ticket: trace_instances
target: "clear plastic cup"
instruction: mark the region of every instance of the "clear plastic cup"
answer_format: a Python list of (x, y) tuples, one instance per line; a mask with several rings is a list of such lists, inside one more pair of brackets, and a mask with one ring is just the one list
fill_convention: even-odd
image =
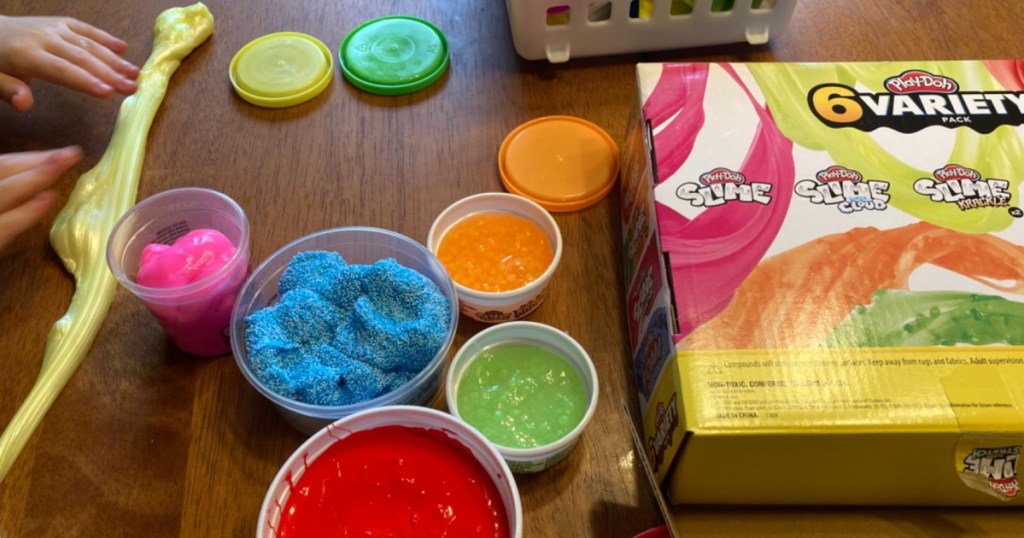
[[(455, 288), (445, 269), (435, 256), (421, 245), (405, 236), (387, 230), (365, 227), (343, 227), (317, 232), (294, 241), (275, 252), (254, 270), (240, 292), (231, 319), (231, 343), (235, 358), (243, 375), (256, 389), (273, 403), (284, 418), (295, 428), (308, 435), (341, 418), (366, 409), (390, 405), (429, 405), (440, 392), (446, 359), (456, 332), (458, 317), (458, 301)], [(444, 343), (425, 368), (405, 384), (394, 390), (369, 400), (347, 405), (329, 406), (309, 404), (275, 393), (260, 381), (252, 370), (245, 343), (245, 318), (256, 311), (274, 304), (279, 300), (278, 285), (281, 276), (294, 256), (303, 251), (336, 251), (350, 264), (369, 265), (386, 258), (393, 258), (400, 264), (421, 274), (433, 282), (450, 303), (449, 325)]]
[(320, 430), (296, 450), (283, 465), (269, 487), (260, 511), (256, 538), (276, 538), (282, 511), (287, 504), (293, 484), (297, 483), (311, 462), (335, 442), (355, 432), (395, 425), (440, 430), (467, 448), (492, 478), (501, 496), (508, 522), (510, 538), (521, 538), (523, 531), (523, 518), (521, 502), (515, 480), (508, 466), (491, 443), (472, 427), (449, 415), (433, 409), (408, 406), (391, 406), (363, 411), (337, 421)]
[[(233, 304), (248, 272), (249, 254), (249, 224), (243, 211), (232, 199), (216, 191), (200, 188), (183, 188), (163, 192), (145, 199), (127, 212), (113, 228), (107, 246), (107, 263), (116, 279), (143, 302), (178, 348), (188, 353), (200, 356), (216, 356), (231, 352), (228, 335)], [(218, 230), (236, 247), (235, 252), (221, 268), (190, 284), (168, 288), (159, 288), (140, 285), (136, 281), (142, 251), (148, 245), (154, 243), (169, 245), (189, 232), (200, 229)]]
[(475, 358), (486, 349), (505, 343), (523, 343), (539, 345), (553, 350), (569, 362), (580, 373), (588, 398), (588, 406), (583, 418), (571, 431), (552, 443), (532, 448), (515, 448), (494, 444), (514, 473), (532, 473), (544, 470), (560, 462), (569, 455), (596, 411), (599, 389), (597, 373), (589, 356), (579, 343), (565, 333), (548, 325), (525, 321), (516, 321), (487, 328), (468, 340), (456, 354), (449, 369), (446, 386), (446, 401), (450, 413), (461, 418), (457, 398), (459, 384), (463, 374)]
[(447, 231), (458, 221), (477, 214), (499, 212), (510, 213), (527, 219), (541, 228), (550, 240), (553, 251), (552, 261), (545, 271), (535, 280), (517, 289), (501, 292), (489, 292), (477, 290), (455, 283), (460, 301), (460, 309), (462, 313), (473, 319), (487, 323), (497, 323), (523, 318), (537, 308), (546, 296), (546, 288), (560, 261), (562, 253), (562, 238), (557, 223), (545, 209), (531, 200), (521, 196), (505, 193), (483, 193), (464, 198), (447, 207), (435, 220), (428, 234), (427, 245), (431, 252), (436, 252)]

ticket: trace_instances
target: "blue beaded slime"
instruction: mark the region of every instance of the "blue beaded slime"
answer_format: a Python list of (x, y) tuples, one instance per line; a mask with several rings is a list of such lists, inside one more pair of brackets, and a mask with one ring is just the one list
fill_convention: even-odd
[(299, 253), (289, 262), (279, 282), (279, 293), (285, 294), (293, 290), (304, 289), (317, 293), (347, 316), (356, 300), (363, 292), (359, 277), (367, 266), (352, 266), (347, 264), (338, 252), (309, 251)]
[(251, 366), (256, 377), (274, 393), (314, 405), (347, 405), (371, 399), (401, 387), (429, 364), (446, 340), (451, 306), (434, 283), (419, 273), (388, 258), (369, 265), (348, 265), (337, 252), (310, 251), (295, 255), (279, 280), (280, 302), (256, 312), (246, 318), (245, 342)]

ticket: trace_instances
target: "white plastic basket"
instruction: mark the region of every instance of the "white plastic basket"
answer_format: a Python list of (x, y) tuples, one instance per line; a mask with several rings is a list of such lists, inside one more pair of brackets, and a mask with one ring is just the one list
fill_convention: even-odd
[(531, 60), (547, 59), (553, 63), (565, 62), (571, 57), (595, 56), (633, 52), (650, 51), (741, 42), (760, 45), (783, 33), (795, 8), (796, 0), (505, 0), (516, 51), (524, 58)]

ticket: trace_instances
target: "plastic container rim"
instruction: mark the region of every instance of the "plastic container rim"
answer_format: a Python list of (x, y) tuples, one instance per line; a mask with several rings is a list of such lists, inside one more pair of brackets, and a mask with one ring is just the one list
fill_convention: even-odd
[[(477, 430), (458, 417), (434, 409), (418, 406), (396, 405), (366, 409), (336, 420), (326, 427), (322, 428), (312, 435), (290, 454), (280, 468), (271, 482), (260, 508), (259, 517), (261, 521), (274, 500), (271, 496), (273, 485), (285, 480), (288, 469), (287, 463), (296, 455), (305, 451), (327, 433), (328, 428), (344, 429), (348, 422), (360, 419), (367, 415), (398, 412), (431, 417), (439, 421), (462, 429), (467, 433), (478, 441), (480, 445), (498, 464), (510, 487), (515, 521), (508, 523), (516, 525), (512, 537), (517, 538), (522, 536), (523, 520), (522, 503), (514, 475), (499, 450)], [(452, 438), (471, 451), (473, 449), (460, 439)], [(452, 431), (439, 427), (432, 428), (450, 435)], [(256, 535), (261, 536), (263, 526), (259, 524)], [(415, 427), (428, 428), (424, 425)], [(335, 442), (341, 440), (336, 438)]]
[[(229, 78), (233, 87), (240, 97), (251, 104), (271, 108), (284, 108), (304, 103), (312, 99), (324, 91), (333, 78), (333, 56), (325, 44), (314, 36), (298, 32), (277, 32), (258, 37), (244, 45), (233, 57), (229, 65)], [(287, 37), (285, 36), (297, 37), (308, 40), (316, 46), (326, 59), (326, 68), (320, 78), (313, 84), (307, 88), (291, 95), (276, 97), (270, 97), (254, 94), (242, 88), (236, 77), (237, 64), (243, 54), (257, 44), (270, 38)]]
[[(346, 418), (366, 409), (386, 406), (398, 394), (408, 392), (409, 388), (419, 385), (442, 366), (454, 340), (459, 312), (454, 284), (443, 265), (431, 252), (409, 237), (389, 230), (374, 227), (352, 226), (326, 229), (303, 236), (288, 243), (280, 248), (263, 260), (244, 282), (232, 307), (231, 330), (230, 343), (235, 360), (246, 379), (262, 394), (273, 402), (281, 404), (293, 412), (315, 418), (330, 418), (334, 415), (342, 415)], [(332, 235), (341, 232), (364, 232), (377, 233), (390, 236), (410, 245), (427, 254), (441, 270), (441, 274), (451, 287), (455, 301), (448, 300), (450, 309), (449, 324), (445, 341), (430, 362), (411, 379), (399, 387), (374, 398), (355, 403), (333, 406), (310, 404), (276, 393), (265, 386), (252, 372), (247, 363), (248, 357), (244, 341), (244, 318), (236, 320), (236, 316), (242, 304), (242, 298), (255, 276), (269, 270), (268, 265), (286, 251), (305, 242), (324, 235)], [(235, 338), (237, 332), (242, 338)], [(236, 332), (236, 324), (239, 328)]]
[[(547, 444), (529, 448), (517, 448), (509, 447), (490, 441), (504, 457), (519, 461), (535, 460), (572, 445), (577, 440), (591, 420), (596, 411), (599, 393), (599, 383), (597, 373), (592, 360), (584, 348), (573, 338), (563, 331), (549, 325), (528, 321), (512, 321), (489, 327), (478, 333), (464, 343), (452, 360), (452, 367), (464, 356), (463, 351), (469, 349), (475, 343), (494, 332), (506, 331), (519, 327), (528, 327), (533, 330), (554, 334), (566, 342), (584, 358), (585, 370), (584, 374), (592, 381), (593, 388), (588, 395), (587, 411), (576, 426), (560, 438)], [(447, 402), (450, 413), (465, 422), (458, 411), (456, 389), (459, 379), (454, 378), (455, 368), (450, 367), (447, 376), (445, 389)], [(575, 360), (562, 357), (575, 368), (577, 365)], [(501, 344), (497, 341), (494, 345)]]
[[(144, 295), (147, 301), (156, 302), (194, 293), (219, 281), (230, 271), (237, 270), (236, 266), (239, 258), (248, 257), (249, 246), (248, 244), (250, 231), (248, 219), (242, 208), (233, 199), (222, 193), (209, 189), (197, 187), (186, 187), (165, 191), (148, 197), (131, 208), (117, 221), (108, 237), (106, 248), (106, 256), (108, 267), (115, 278), (127, 289), (136, 295)], [(140, 208), (146, 207), (174, 195), (199, 192), (219, 198), (235, 211), (240, 218), (242, 240), (240, 245), (235, 245), (235, 251), (223, 266), (194, 282), (181, 286), (165, 288), (140, 285), (123, 272), (113, 270), (118, 255), (113, 252), (112, 243), (113, 238), (132, 215)], [(203, 208), (205, 210), (233, 217), (234, 215), (219, 209)], [(123, 267), (119, 260), (115, 266)]]
[[(534, 280), (518, 288), (501, 292), (490, 292), (469, 288), (452, 279), (454, 285), (459, 294), (485, 301), (501, 302), (508, 299), (513, 299), (523, 296), (532, 295), (536, 290), (545, 286), (559, 265), (562, 254), (563, 246), (562, 234), (558, 225), (549, 211), (532, 199), (513, 193), (490, 192), (472, 195), (458, 200), (447, 207), (434, 221), (428, 233), (428, 250), (435, 254), (448, 230), (457, 223), (471, 216), (493, 212), (498, 213), (509, 213), (504, 209), (495, 209), (476, 211), (460, 217), (443, 230), (439, 231), (436, 245), (433, 239), (439, 225), (443, 218), (471, 201), (482, 198), (499, 197), (532, 206), (544, 215), (544, 221), (552, 227), (555, 232), (555, 243), (553, 247), (554, 253), (551, 261), (543, 273)], [(530, 216), (515, 212), (516, 215), (531, 221), (536, 220)]]
[[(574, 116), (564, 115), (550, 115), (532, 119), (519, 125), (508, 134), (500, 145), (498, 158), (499, 172), (502, 183), (509, 191), (538, 203), (550, 211), (561, 212), (568, 212), (585, 209), (599, 202), (612, 190), (619, 172), (620, 155), (617, 144), (605, 130), (596, 124), (585, 119)], [(566, 200), (547, 199), (542, 196), (533, 196), (524, 191), (508, 170), (506, 164), (509, 148), (516, 137), (529, 128), (539, 124), (553, 121), (565, 121), (581, 125), (595, 132), (603, 140), (610, 151), (613, 163), (612, 172), (597, 188), (578, 197)]]
[[(428, 87), (440, 79), (449, 66), (450, 58), (449, 44), (445, 35), (437, 26), (425, 20), (415, 17), (403, 15), (393, 15), (373, 19), (360, 24), (347, 34), (340, 45), (338, 50), (339, 66), (345, 78), (354, 85), (363, 90), (380, 95), (391, 96), (403, 95), (417, 92)], [(394, 84), (382, 84), (370, 81), (358, 75), (350, 70), (344, 59), (344, 53), (351, 39), (361, 30), (370, 25), (387, 20), (407, 20), (424, 24), (438, 36), (445, 51), (444, 57), (440, 65), (434, 70), (419, 79), (410, 82)]]

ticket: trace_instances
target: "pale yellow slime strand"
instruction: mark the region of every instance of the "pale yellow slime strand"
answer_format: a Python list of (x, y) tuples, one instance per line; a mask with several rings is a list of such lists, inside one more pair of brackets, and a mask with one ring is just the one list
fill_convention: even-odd
[[(1010, 226), (1014, 220), (1004, 208), (982, 208), (963, 212), (954, 204), (936, 203), (914, 192), (912, 186), (915, 178), (932, 177), (932, 170), (919, 170), (900, 161), (871, 138), (870, 134), (851, 128), (830, 128), (814, 117), (808, 106), (806, 93), (815, 85), (825, 83), (842, 83), (852, 87), (859, 83), (876, 92), (883, 91), (883, 81), (905, 69), (921, 69), (934, 73), (940, 72), (958, 81), (962, 87), (986, 91), (999, 90), (1000, 86), (980, 62), (951, 63), (940, 65), (928, 62), (854, 63), (844, 65), (818, 64), (813, 69), (782, 64), (748, 64), (762, 91), (779, 127), (786, 136), (798, 144), (812, 150), (826, 150), (837, 164), (860, 171), (867, 178), (891, 181), (891, 205), (928, 222), (966, 233), (984, 233), (1002, 230)], [(1018, 200), (1024, 169), (1024, 145), (1012, 126), (1002, 126), (986, 136), (964, 127), (956, 129), (954, 147), (946, 163), (937, 163), (937, 168), (950, 162), (977, 169), (983, 177), (998, 177), (1010, 181), (1013, 198)]]
[(40, 375), (29, 395), (0, 438), (0, 482), (4, 479), (31, 434), (85, 356), (100, 328), (115, 294), (117, 285), (105, 262), (106, 241), (117, 220), (134, 204), (143, 161), (148, 132), (165, 94), (169, 80), (180, 64), (181, 60), (211, 35), (213, 28), (213, 17), (205, 5), (198, 3), (191, 6), (166, 10), (155, 19), (153, 51), (140, 72), (137, 92), (123, 101), (108, 148), (97, 165), (82, 176), (51, 230), (51, 243), (76, 280), (77, 288), (66, 314), (54, 324), (48, 337)]

